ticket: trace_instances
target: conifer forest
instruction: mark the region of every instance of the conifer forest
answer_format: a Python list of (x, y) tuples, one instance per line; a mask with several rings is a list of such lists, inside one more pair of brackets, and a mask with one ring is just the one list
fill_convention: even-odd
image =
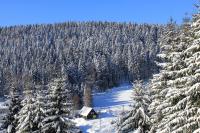
[(0, 133), (200, 133), (200, 5), (199, 3), (193, 7), (197, 10), (190, 16), (187, 15), (182, 18), (182, 23), (177, 23), (174, 19), (170, 19), (164, 24), (139, 23), (133, 22), (91, 21), (69, 21), (56, 23), (36, 24), (25, 24), (4, 26), (0, 26)]

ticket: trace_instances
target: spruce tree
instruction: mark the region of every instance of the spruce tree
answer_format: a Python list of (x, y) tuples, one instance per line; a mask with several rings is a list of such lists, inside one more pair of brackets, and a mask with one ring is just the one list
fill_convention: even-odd
[(43, 86), (45, 85), (42, 85), (38, 87), (41, 89), (38, 89), (36, 96), (35, 100), (36, 98), (36, 100), (34, 104), (35, 108), (35, 110), (33, 112), (34, 120), (33, 118), (33, 123), (35, 126), (35, 131), (33, 132), (40, 133), (42, 132), (42, 122), (45, 117), (45, 113), (44, 115), (45, 109), (46, 100), (45, 97), (46, 91)]
[[(169, 122), (166, 118), (172, 114), (173, 112), (170, 111), (174, 106), (175, 105), (178, 103), (179, 99), (184, 99), (185, 97), (184, 91), (183, 90), (183, 86), (185, 86), (181, 80), (185, 78), (185, 73), (184, 75), (183, 70), (185, 70), (187, 66), (185, 61), (184, 60), (186, 55), (184, 52), (190, 44), (192, 40), (188, 38), (191, 36), (190, 26), (190, 22), (189, 21), (185, 21), (181, 28), (180, 32), (181, 34), (176, 38), (179, 38), (178, 44), (176, 44), (173, 48), (173, 52), (168, 56), (170, 57), (172, 61), (171, 65), (168, 65), (167, 67), (169, 71), (166, 75), (169, 77), (167, 81), (167, 85), (169, 85), (163, 90), (166, 92), (162, 102), (158, 107), (158, 108), (162, 108), (161, 110), (163, 119), (160, 119), (158, 122), (157, 130), (158, 132), (161, 128), (165, 127), (166, 124), (169, 124)], [(166, 132), (170, 132), (168, 128)], [(161, 107), (165, 106), (164, 107), (164, 108)], [(169, 105), (167, 106), (164, 105)], [(178, 108), (181, 109), (183, 108)]]
[[(200, 15), (195, 13), (193, 21), (191, 27), (189, 23), (184, 23), (183, 28), (182, 26), (181, 32), (178, 36), (179, 42), (178, 40), (174, 46), (172, 42), (168, 43), (173, 46), (172, 48), (172, 52), (169, 53), (168, 57), (171, 63), (166, 64), (165, 67), (167, 71), (164, 75), (167, 77), (166, 81), (166, 85), (162, 90), (158, 92), (158, 95), (163, 96), (153, 100), (152, 104), (155, 110), (149, 109), (152, 111), (156, 110), (162, 114), (162, 117), (158, 117), (158, 115), (152, 115), (151, 118), (155, 128), (154, 132), (165, 133), (174, 132), (175, 133), (193, 132), (199, 128), (200, 117), (199, 116), (199, 107), (200, 109), (199, 102), (200, 98), (199, 97), (200, 93), (199, 92), (200, 85), (199, 84), (200, 80), (199, 67), (199, 52), (200, 48), (199, 42), (200, 34), (199, 36)], [(159, 105), (155, 106), (156, 101), (161, 101)], [(157, 88), (155, 82), (151, 85)], [(154, 121), (156, 117), (158, 121)], [(158, 75), (161, 76), (162, 72)]]
[(45, 117), (42, 122), (42, 132), (45, 133), (73, 133), (74, 128), (74, 124), (67, 118), (69, 118), (72, 105), (71, 103), (69, 94), (70, 94), (67, 84), (65, 84), (65, 79), (63, 79), (59, 78), (61, 79), (56, 79), (52, 82), (49, 85), (49, 93), (47, 96), (48, 100), (46, 105), (47, 109), (45, 111)]
[(170, 86), (168, 83), (168, 81), (173, 79), (174, 78), (171, 72), (176, 69), (174, 66), (173, 62), (173, 58), (178, 56), (177, 50), (178, 51), (177, 45), (180, 40), (178, 37), (179, 32), (178, 31), (174, 22), (171, 20), (167, 25), (161, 38), (160, 43), (160, 51), (161, 51), (159, 55), (158, 53), (159, 62), (157, 62), (157, 65), (161, 68), (160, 73), (153, 75), (153, 79), (151, 81), (151, 87), (150, 85), (151, 91), (151, 98), (152, 102), (149, 107), (151, 117), (150, 118), (152, 123), (154, 123), (154, 124), (153, 128), (157, 128), (157, 125), (161, 119), (162, 119), (165, 112), (163, 112), (164, 109), (171, 106), (170, 105), (169, 102), (164, 102), (165, 98), (166, 95), (169, 90)]
[(5, 121), (2, 125), (3, 130), (4, 129), (7, 129), (7, 132), (10, 133), (15, 133), (17, 124), (17, 119), (16, 117), (21, 108), (21, 101), (20, 96), (18, 90), (13, 87), (11, 90), (11, 102), (9, 104), (9, 112), (5, 117)]
[(36, 130), (36, 128), (33, 122), (34, 118), (34, 112), (35, 108), (34, 103), (35, 103), (35, 99), (33, 95), (33, 91), (29, 88), (28, 87), (25, 91), (25, 97), (22, 101), (22, 107), (17, 116), (18, 122), (18, 124), (16, 128), (16, 133), (25, 133), (34, 132), (32, 131)]
[(149, 96), (145, 87), (143, 86), (141, 81), (136, 81), (133, 90), (133, 97), (132, 95), (133, 101), (133, 109), (126, 115), (121, 117), (119, 123), (119, 128), (118, 128), (120, 133), (128, 133), (137, 130), (138, 132), (139, 133), (145, 133), (149, 131), (150, 129), (150, 121), (148, 111), (148, 106), (150, 102), (150, 100)]
[[(200, 14), (198, 13), (194, 15), (193, 21), (191, 27), (189, 31), (192, 31), (192, 34), (184, 36), (181, 36), (182, 39), (180, 44), (188, 44), (186, 45), (186, 49), (182, 51), (183, 55), (183, 59), (185, 64), (184, 67), (179, 69), (175, 74), (175, 79), (169, 82), (169, 83), (173, 85), (173, 86), (167, 94), (164, 101), (168, 101), (168, 102), (171, 106), (171, 107), (167, 109), (167, 112), (163, 119), (159, 122), (157, 132), (165, 133), (166, 132), (193, 132), (199, 128), (200, 128), (200, 119), (199, 114), (200, 106), (199, 102), (200, 98), (200, 82), (200, 76), (199, 71), (200, 63), (200, 49), (199, 40), (200, 36), (199, 32), (200, 28)], [(178, 61), (175, 58), (174, 62)]]

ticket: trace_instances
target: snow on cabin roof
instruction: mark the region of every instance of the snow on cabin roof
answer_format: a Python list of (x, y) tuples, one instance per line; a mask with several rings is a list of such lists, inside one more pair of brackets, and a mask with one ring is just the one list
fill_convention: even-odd
[(91, 107), (82, 106), (84, 107), (80, 110), (79, 114), (83, 116), (87, 116), (90, 112), (92, 109)]

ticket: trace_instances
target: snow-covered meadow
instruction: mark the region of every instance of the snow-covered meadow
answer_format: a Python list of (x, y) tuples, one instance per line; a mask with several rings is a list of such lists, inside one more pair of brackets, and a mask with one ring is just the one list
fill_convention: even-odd
[(93, 102), (94, 108), (100, 115), (98, 119), (88, 120), (82, 119), (84, 118), (77, 118), (74, 120), (77, 126), (79, 126), (81, 130), (84, 133), (111, 133), (115, 132), (115, 128), (113, 124), (112, 126), (112, 122), (118, 119), (119, 119), (120, 114), (129, 110), (130, 110), (131, 107), (129, 106), (132, 104), (131, 99), (132, 89), (132, 85), (128, 84), (127, 84), (120, 85), (122, 86), (112, 88), (105, 92), (101, 93), (95, 93), (93, 96)]

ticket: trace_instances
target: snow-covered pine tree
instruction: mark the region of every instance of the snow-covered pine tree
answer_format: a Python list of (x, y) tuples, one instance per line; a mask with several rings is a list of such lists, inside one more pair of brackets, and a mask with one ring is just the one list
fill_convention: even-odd
[[(168, 92), (165, 98), (165, 101), (168, 101), (171, 106), (170, 108), (166, 109), (166, 114), (160, 122), (159, 121), (157, 132), (162, 133), (166, 133), (170, 132), (177, 133), (188, 132), (193, 132), (199, 128), (200, 128), (200, 93), (200, 70), (199, 72), (200, 64), (200, 44), (199, 46), (200, 40), (199, 42), (200, 34), (199, 35), (200, 27), (200, 14), (198, 13), (193, 16), (194, 17), (190, 31), (194, 32), (190, 35), (192, 36), (182, 36), (183, 38), (181, 42), (181, 44), (182, 44), (186, 43), (187, 49), (183, 51), (183, 57), (185, 64), (185, 66), (181, 69), (177, 70), (175, 73), (175, 79), (170, 81), (169, 83), (175, 85), (171, 87), (172, 88)], [(176, 59), (175, 58), (174, 63), (176, 63)]]
[(2, 126), (3, 129), (7, 129), (7, 132), (10, 133), (15, 133), (15, 129), (17, 125), (17, 119), (15, 118), (19, 111), (20, 111), (21, 107), (21, 100), (19, 94), (19, 93), (13, 86), (11, 89), (11, 95), (10, 93), (11, 99), (11, 100), (9, 104), (9, 112), (5, 117), (5, 121)]
[(47, 95), (48, 100), (46, 105), (47, 109), (46, 108), (45, 113), (46, 117), (43, 119), (42, 124), (42, 132), (45, 133), (73, 133), (76, 131), (73, 131), (75, 127), (74, 126), (73, 122), (72, 122), (68, 119), (70, 115), (71, 108), (72, 106), (69, 94), (70, 94), (67, 84), (66, 83), (65, 84), (66, 80), (61, 78), (60, 79), (56, 79), (52, 82), (49, 85), (49, 95)]
[(138, 132), (139, 133), (145, 133), (149, 131), (150, 129), (150, 120), (148, 114), (148, 106), (150, 102), (149, 96), (145, 87), (143, 86), (141, 81), (136, 81), (134, 86), (133, 89), (133, 97), (132, 95), (133, 101), (133, 109), (126, 115), (121, 117), (119, 123), (119, 133), (126, 133), (137, 130)]
[(33, 112), (34, 117), (33, 119), (33, 123), (35, 126), (36, 127), (34, 133), (41, 133), (42, 131), (42, 121), (45, 117), (44, 113), (46, 101), (45, 96), (47, 94), (45, 89), (44, 85), (38, 85), (37, 88), (37, 92), (34, 105), (35, 106), (35, 110)]
[[(177, 56), (176, 53), (179, 50), (176, 48), (179, 41), (179, 39), (177, 36), (179, 33), (174, 22), (171, 20), (167, 25), (163, 34), (160, 41), (161, 53), (159, 54), (158, 55), (160, 62), (158, 63), (157, 61), (158, 66), (160, 66), (160, 73), (154, 75), (152, 80), (151, 81), (151, 98), (152, 102), (149, 107), (151, 117), (151, 121), (153, 124), (154, 122), (153, 127), (157, 128), (157, 125), (159, 121), (163, 118), (163, 114), (164, 115), (162, 110), (171, 105), (167, 102), (163, 102), (167, 93), (169, 88), (168, 81), (169, 80), (173, 79), (173, 76), (169, 76), (174, 69), (176, 69), (173, 65), (173, 60), (174, 56)], [(162, 107), (161, 105), (162, 103)]]
[[(162, 119), (159, 119), (156, 124), (157, 125), (156, 130), (157, 132), (161, 132), (160, 129), (161, 128), (162, 128), (170, 122), (166, 119), (172, 112), (170, 111), (176, 103), (178, 99), (180, 99), (184, 98), (184, 94), (181, 88), (185, 85), (180, 82), (179, 82), (181, 78), (184, 78), (184, 73), (183, 75), (182, 70), (186, 68), (186, 64), (184, 60), (185, 59), (185, 55), (184, 51), (191, 42), (192, 41), (191, 39), (187, 39), (190, 35), (191, 37), (190, 26), (190, 22), (186, 18), (184, 22), (184, 23), (181, 28), (180, 33), (177, 37), (176, 36), (178, 44), (174, 45), (172, 43), (172, 51), (174, 51), (170, 53), (168, 57), (170, 58), (171, 62), (171, 63), (167, 65), (167, 68), (168, 72), (166, 73), (166, 77), (168, 77), (167, 82), (166, 80), (167, 86), (160, 92), (166, 92), (164, 97), (163, 98), (161, 103), (157, 107), (162, 115)], [(170, 132), (169, 130), (166, 132)], [(159, 94), (162, 95), (162, 94), (163, 93)]]
[(16, 128), (16, 133), (29, 133), (35, 131), (36, 128), (33, 122), (34, 119), (33, 112), (35, 110), (35, 106), (34, 105), (35, 99), (34, 99), (32, 90), (29, 88), (28, 88), (24, 91), (25, 93), (25, 97), (22, 101), (22, 107), (18, 114), (16, 118), (18, 119), (18, 124)]

